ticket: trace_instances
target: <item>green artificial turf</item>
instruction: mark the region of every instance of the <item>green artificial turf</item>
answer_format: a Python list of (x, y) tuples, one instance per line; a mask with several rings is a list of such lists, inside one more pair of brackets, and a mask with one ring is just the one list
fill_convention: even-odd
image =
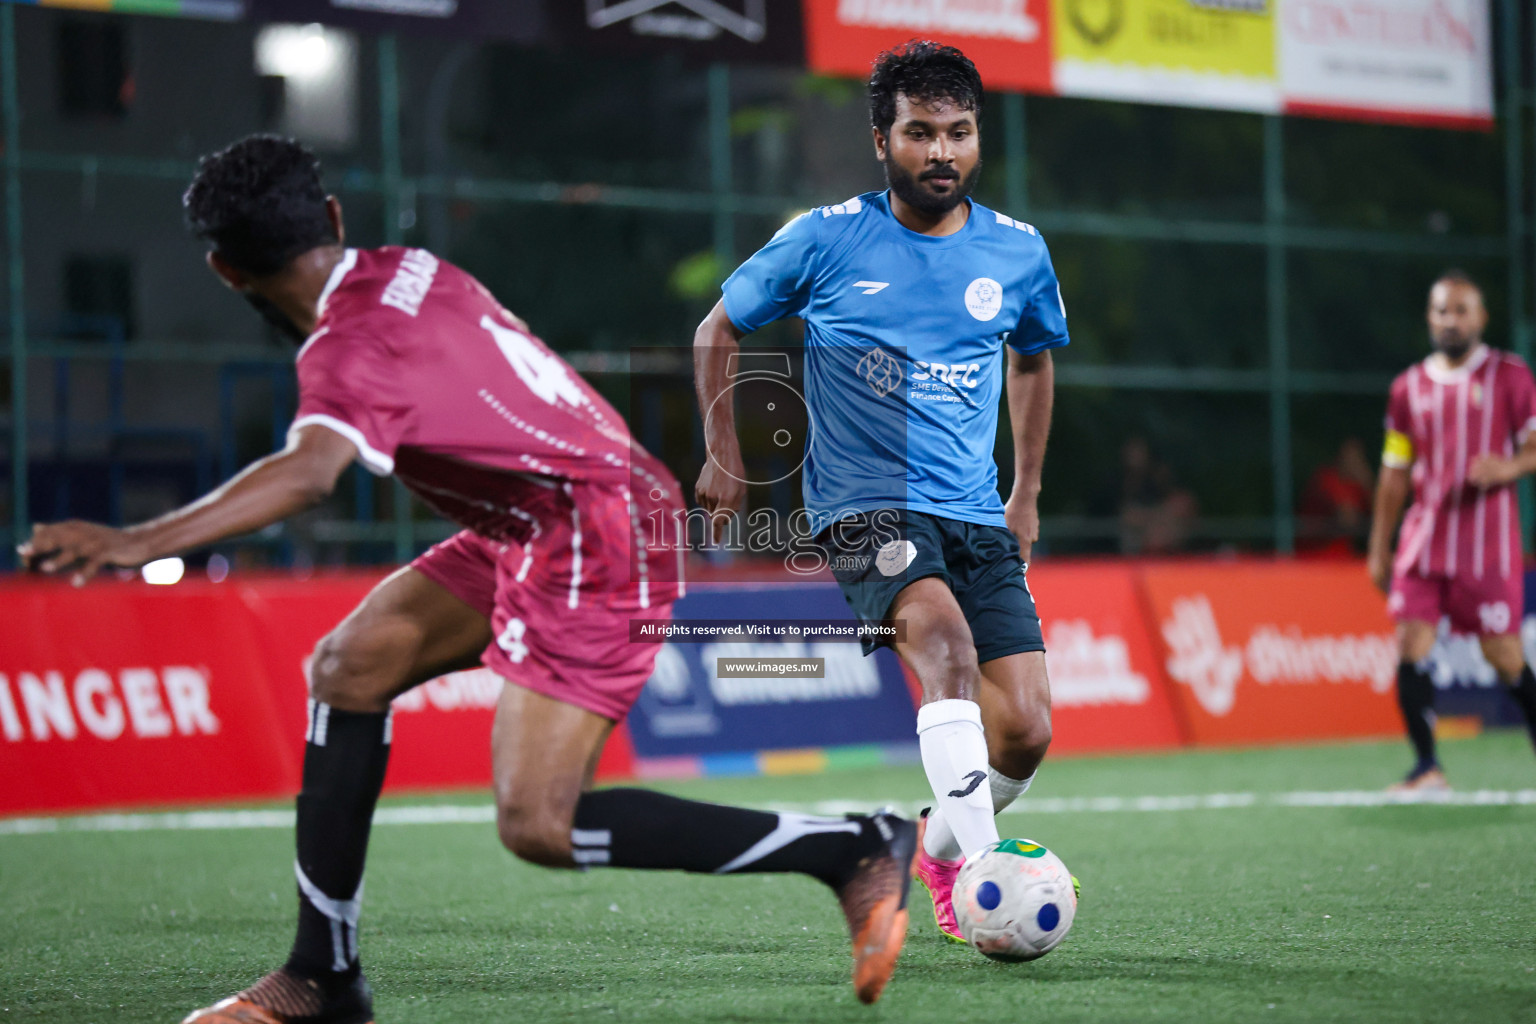
[[(1088, 1021), (1536, 1021), (1536, 806), (1289, 807), (1264, 794), (1379, 789), (1407, 765), (1406, 745), (1390, 743), (1053, 761), (1042, 772), (1031, 800), (1256, 793), (1251, 806), (1173, 810), (1058, 810), (1005, 815), (1001, 831), (1048, 843), (1084, 882), (1084, 895), (1072, 933), (1058, 951), (1030, 965), (998, 965), (938, 937), (922, 889), (914, 888), (912, 929), (897, 976), (877, 1007), (862, 1007), (853, 998), (842, 919), (827, 891), (799, 876), (708, 877), (619, 871), (553, 872), (522, 865), (501, 850), (489, 824), (380, 825), (370, 853), (363, 936), (364, 958), (384, 1024), (549, 1021), (805, 1022)], [(171, 1022), (254, 979), (283, 960), (290, 937), (294, 899), (288, 829), (0, 834), (0, 1022)], [(681, 795), (739, 803), (803, 807), (832, 800), (918, 804), (926, 788), (919, 769), (853, 770), (801, 777), (702, 780), (665, 786)], [(1522, 733), (1507, 732), (1444, 745), (1446, 769), (1461, 790), (1536, 788), (1536, 761)], [(481, 794), (406, 798), (393, 804), (485, 803)]]

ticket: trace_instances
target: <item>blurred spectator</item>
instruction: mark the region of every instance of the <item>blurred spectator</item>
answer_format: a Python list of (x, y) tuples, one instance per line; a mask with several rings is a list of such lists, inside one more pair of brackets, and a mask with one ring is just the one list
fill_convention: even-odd
[(1353, 557), (1359, 554), (1370, 525), (1372, 495), (1374, 480), (1364, 443), (1358, 437), (1348, 437), (1341, 443), (1334, 461), (1318, 468), (1311, 477), (1303, 493), (1298, 509), (1299, 517), (1296, 546), (1298, 554), (1310, 557)]
[(1148, 442), (1140, 436), (1132, 436), (1122, 445), (1119, 514), (1122, 553), (1154, 555), (1172, 553), (1184, 548), (1198, 511), (1198, 502), (1192, 493), (1178, 485), (1169, 466), (1154, 458)]

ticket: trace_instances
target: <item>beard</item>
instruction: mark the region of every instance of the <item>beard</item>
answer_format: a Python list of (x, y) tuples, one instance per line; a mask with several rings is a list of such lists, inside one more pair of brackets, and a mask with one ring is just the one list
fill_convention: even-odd
[[(978, 180), (982, 165), (980, 158), (970, 172), (962, 178), (950, 178), (953, 169), (932, 169), (915, 176), (888, 158), (884, 161), (887, 180), (892, 192), (904, 202), (926, 216), (937, 217), (947, 214), (968, 198)], [(956, 181), (952, 191), (947, 194), (936, 194), (923, 188), (921, 182), (942, 178)]]
[(275, 304), (253, 291), (242, 291), (241, 295), (261, 316), (264, 320), (288, 340), (296, 344), (302, 344), (306, 337), (296, 324)]
[(1457, 362), (1466, 356), (1476, 339), (1455, 330), (1442, 330), (1438, 332), (1431, 332), (1431, 342), (1434, 350), (1446, 356), (1450, 361)]

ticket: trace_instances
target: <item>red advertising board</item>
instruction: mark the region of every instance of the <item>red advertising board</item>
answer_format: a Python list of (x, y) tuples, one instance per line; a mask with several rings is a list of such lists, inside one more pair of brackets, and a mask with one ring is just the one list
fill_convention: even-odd
[(1393, 694), (1397, 659), (1392, 629), (1379, 596), (1359, 563), (1275, 563), (1232, 565), (1172, 565), (1141, 570), (1153, 627), (1161, 644), (1169, 685), (1191, 743), (1220, 744), (1396, 735), (1402, 731)]
[(804, 0), (804, 23), (808, 66), (818, 72), (867, 78), (877, 53), (912, 38), (932, 39), (958, 47), (974, 61), (988, 89), (1048, 93), (1052, 91), (1052, 57), (1050, 33), (1050, 4), (1043, 0), (969, 0), (965, 2), (914, 3), (910, 0)]
[[(316, 642), (347, 614), (378, 580), (373, 573), (301, 580), (275, 577), (235, 583), (185, 581), (172, 587), (104, 581), (79, 590), (60, 582), (17, 580), (0, 584), (0, 814), (291, 796), (299, 786), (306, 713), (305, 664)], [(435, 679), (397, 700), (387, 791), (485, 785), (490, 780), (490, 727), (502, 681), (484, 669)], [(629, 775), (633, 753), (622, 733), (609, 743), (598, 772), (603, 776)]]
[(1181, 743), (1180, 731), (1138, 592), (1136, 568), (1122, 564), (1076, 565), (1044, 562), (1031, 566), (1028, 580), (1041, 612), (1052, 698), (1052, 754), (1174, 747)]
[(0, 812), (268, 796), (292, 791), (299, 771), (294, 747), (283, 738), (304, 720), (284, 716), (261, 669), (263, 646), (242, 606), (203, 586), (164, 588), (108, 583), (77, 590), (65, 584), (18, 583), (0, 590)]
[[(0, 581), (0, 814), (291, 796), (299, 784), (306, 700), (305, 663), (315, 643), (350, 611), (378, 579), (371, 573), (302, 580), (276, 577), (219, 584), (188, 580), (169, 588), (108, 581), (77, 590), (57, 581)], [(1394, 696), (1395, 647), (1382, 602), (1357, 563), (1091, 564), (1043, 562), (1032, 568), (1029, 579), (1042, 611), (1052, 692), (1055, 754), (1399, 734)], [(490, 775), (490, 728), (502, 681), (482, 669), (436, 679), (396, 700), (389, 790), (486, 785)], [(607, 748), (599, 771), (605, 778), (631, 774), (634, 755), (630, 734), (621, 727)]]

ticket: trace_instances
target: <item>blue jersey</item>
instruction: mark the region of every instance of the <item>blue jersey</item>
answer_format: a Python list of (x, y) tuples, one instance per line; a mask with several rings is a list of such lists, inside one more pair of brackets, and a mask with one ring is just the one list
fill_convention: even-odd
[(885, 192), (870, 192), (841, 204), (812, 210), (789, 223), (723, 284), (724, 309), (737, 329), (748, 333), (787, 315), (805, 320), (805, 394), (811, 424), (803, 475), (804, 500), (816, 530), (852, 511), (899, 507), (963, 521), (1005, 527), (993, 454), (1002, 384), (1004, 343), (1027, 355), (1068, 344), (1065, 309), (1046, 246), (1036, 229), (973, 202), (964, 228), (941, 238), (913, 232), (896, 221)]

